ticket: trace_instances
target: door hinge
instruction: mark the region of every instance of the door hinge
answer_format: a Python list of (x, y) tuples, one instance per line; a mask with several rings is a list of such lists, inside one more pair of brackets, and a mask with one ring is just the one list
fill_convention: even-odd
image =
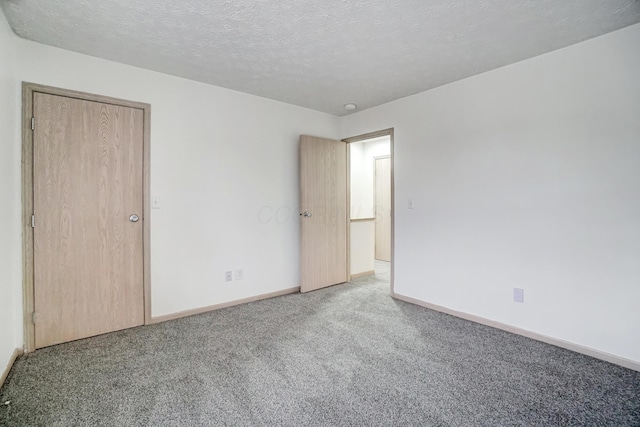
[(37, 315), (35, 311), (32, 314), (32, 323), (35, 324), (36, 324), (37, 319)]
[(32, 131), (35, 130), (35, 119), (33, 116), (31, 119), (31, 129)]
[(31, 220), (31, 227), (34, 228), (35, 228), (35, 215), (32, 215)]

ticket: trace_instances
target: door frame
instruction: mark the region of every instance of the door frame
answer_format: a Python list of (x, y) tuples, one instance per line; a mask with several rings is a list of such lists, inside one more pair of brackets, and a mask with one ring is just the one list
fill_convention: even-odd
[[(394, 128), (389, 128), (342, 139), (342, 141), (348, 144), (362, 141), (384, 136), (388, 136), (390, 140), (390, 152), (389, 156), (390, 160), (391, 212), (391, 223), (390, 278), (390, 296), (395, 297), (394, 287), (395, 241), (395, 219), (394, 162)], [(347, 150), (347, 186), (349, 199), (347, 204), (348, 214), (347, 221), (350, 221), (351, 215), (350, 206), (351, 208), (351, 194), (350, 189), (351, 185), (350, 178), (350, 150)], [(347, 236), (348, 242), (347, 254), (350, 256), (351, 246), (351, 241), (350, 224), (349, 224)], [(350, 263), (350, 259), (348, 259), (349, 275), (349, 280), (351, 280)]]
[(35, 351), (35, 325), (33, 320), (35, 304), (34, 297), (34, 234), (32, 224), (34, 197), (33, 133), (32, 128), (33, 100), (34, 93), (40, 93), (133, 108), (143, 110), (143, 210), (142, 214), (143, 238), (143, 289), (144, 325), (151, 324), (150, 267), (150, 123), (151, 108), (150, 104), (125, 100), (99, 95), (48, 86), (27, 82), (22, 82), (22, 216), (23, 286), (23, 304), (24, 348), (25, 352)]

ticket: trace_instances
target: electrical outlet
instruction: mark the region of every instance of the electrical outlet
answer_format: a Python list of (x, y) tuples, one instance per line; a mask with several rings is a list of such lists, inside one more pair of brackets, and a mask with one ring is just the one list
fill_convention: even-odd
[(243, 280), (244, 278), (244, 273), (243, 269), (237, 269), (236, 272), (236, 280)]
[(225, 274), (225, 281), (228, 282), (232, 281), (233, 279), (232, 271), (226, 271)]
[(524, 303), (524, 289), (520, 288), (513, 288), (513, 301), (519, 303)]

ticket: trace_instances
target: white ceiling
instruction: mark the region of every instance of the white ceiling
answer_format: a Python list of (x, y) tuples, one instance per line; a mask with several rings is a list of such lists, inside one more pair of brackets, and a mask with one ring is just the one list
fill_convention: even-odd
[(640, 22), (640, 0), (271, 0), (0, 0), (0, 4), (12, 28), (20, 37), (70, 50), (241, 91), (337, 115), (347, 114), (342, 105), (353, 102), (361, 110), (563, 47)]

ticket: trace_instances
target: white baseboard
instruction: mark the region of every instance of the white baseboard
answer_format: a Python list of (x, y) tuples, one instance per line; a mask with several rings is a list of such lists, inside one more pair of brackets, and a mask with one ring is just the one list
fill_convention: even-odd
[(395, 293), (393, 296), (395, 299), (437, 311), (477, 323), (492, 327), (539, 341), (579, 353), (612, 363), (633, 370), (640, 371), (640, 362), (618, 356), (588, 347), (560, 339), (551, 337), (541, 334), (478, 316), (458, 311), (445, 307)]
[(15, 349), (11, 356), (11, 357), (6, 367), (2, 373), (0, 377), (0, 388), (2, 387), (14, 363), (16, 359), (24, 353), (25, 352), (21, 349)]
[(352, 274), (350, 275), (350, 279), (353, 279), (368, 276), (375, 275), (375, 270), (369, 270), (371, 271), (366, 271), (358, 273)]
[(295, 293), (300, 291), (300, 286), (286, 289), (269, 293), (262, 294), (241, 299), (236, 300), (213, 305), (164, 315), (152, 317), (149, 324), (153, 324), (176, 319), (193, 315), (200, 314), (220, 309), (257, 301)]

